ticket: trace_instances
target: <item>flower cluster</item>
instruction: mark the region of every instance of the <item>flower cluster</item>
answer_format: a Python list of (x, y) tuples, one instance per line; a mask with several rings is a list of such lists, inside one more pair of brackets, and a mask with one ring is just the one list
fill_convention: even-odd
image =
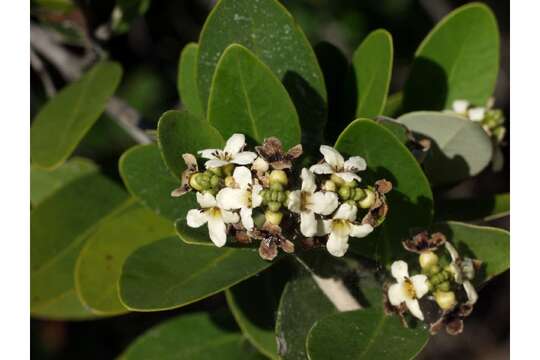
[(385, 220), (388, 209), (386, 195), (393, 187), (387, 180), (379, 180), (372, 186), (359, 186), (362, 180), (358, 173), (365, 170), (367, 166), (365, 160), (358, 155), (345, 160), (341, 154), (330, 146), (322, 145), (320, 149), (324, 159), (308, 168), (295, 169), (292, 163), (302, 155), (302, 145), (297, 145), (285, 152), (278, 138), (267, 138), (262, 145), (255, 148), (255, 152), (245, 150), (245, 137), (241, 134), (234, 134), (227, 141), (224, 149), (208, 149), (199, 151), (198, 155), (206, 160), (204, 171), (200, 171), (195, 154), (182, 154), (187, 167), (181, 176), (182, 184), (170, 194), (174, 197), (181, 196), (190, 191), (195, 191), (200, 208), (190, 210), (186, 215), (187, 226), (194, 227), (207, 225), (211, 241), (218, 247), (225, 246), (228, 234), (238, 243), (249, 243), (260, 240), (259, 253), (262, 258), (271, 260), (277, 256), (279, 248), (288, 253), (295, 252), (295, 242), (305, 245), (324, 244), (331, 255), (342, 257), (349, 247), (349, 237), (364, 238)]
[(429, 308), (429, 303), (435, 303), (438, 307), (437, 317), (433, 321), (429, 321), (431, 333), (437, 333), (444, 325), (449, 334), (455, 335), (461, 333), (463, 329), (463, 319), (469, 315), (478, 298), (477, 293), (471, 281), (473, 280), (477, 271), (481, 265), (479, 261), (460, 256), (458, 252), (442, 233), (434, 233), (430, 235), (424, 231), (403, 242), (405, 249), (418, 254), (418, 260), (422, 272), (409, 278), (408, 265), (405, 261), (399, 260), (394, 262), (391, 267), (391, 272), (396, 282), (386, 287), (386, 300), (387, 310), (397, 313), (406, 325), (404, 314), (407, 310), (418, 319), (424, 321), (425, 317), (419, 300), (423, 298), (427, 300), (425, 307)]
[(501, 110), (497, 109), (493, 109), (494, 99), (490, 98), (484, 107), (474, 107), (466, 100), (455, 100), (452, 105), (452, 111), (473, 121), (480, 123), (488, 135), (498, 144), (503, 141), (506, 131), (504, 124), (505, 120), (504, 116)]

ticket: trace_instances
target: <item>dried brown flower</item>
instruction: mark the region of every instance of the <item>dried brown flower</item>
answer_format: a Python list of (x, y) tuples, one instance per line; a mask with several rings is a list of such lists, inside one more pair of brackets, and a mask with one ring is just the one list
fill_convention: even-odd
[(410, 239), (407, 239), (401, 242), (406, 250), (412, 252), (421, 253), (425, 251), (431, 251), (435, 250), (446, 242), (446, 238), (444, 234), (437, 232), (430, 235), (427, 231), (423, 231), (418, 233)]
[(251, 237), (260, 240), (259, 255), (266, 260), (272, 260), (278, 255), (278, 247), (287, 253), (293, 253), (295, 248), (292, 242), (283, 236), (282, 231), (280, 227), (267, 222), (263, 226), (262, 228), (253, 230), (250, 234)]
[(273, 169), (279, 170), (290, 169), (292, 166), (292, 161), (298, 158), (302, 155), (303, 151), (301, 144), (296, 145), (290, 149), (285, 153), (282, 144), (280, 140), (274, 137), (271, 137), (264, 140), (263, 145), (255, 147), (255, 149), (259, 155), (267, 161)]

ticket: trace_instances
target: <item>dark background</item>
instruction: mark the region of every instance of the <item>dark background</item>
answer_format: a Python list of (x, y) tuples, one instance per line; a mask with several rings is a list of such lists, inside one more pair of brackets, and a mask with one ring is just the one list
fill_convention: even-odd
[[(121, 62), (124, 68), (124, 79), (118, 94), (144, 116), (143, 126), (150, 129), (155, 127), (158, 117), (166, 110), (182, 106), (176, 88), (178, 59), (181, 49), (189, 42), (196, 42), (201, 28), (213, 4), (213, 0), (180, 1), (154, 0), (145, 16), (137, 20), (127, 34), (113, 37), (107, 42), (96, 40), (112, 59)], [(323, 40), (335, 44), (349, 57), (362, 40), (372, 29), (385, 28), (393, 34), (395, 54), (391, 93), (401, 89), (406, 78), (415, 49), (436, 22), (448, 12), (468, 1), (412, 0), (286, 0), (282, 1), (302, 27), (313, 45)], [(118, 356), (129, 343), (151, 326), (179, 313), (220, 308), (225, 304), (223, 295), (217, 295), (201, 302), (174, 311), (141, 314), (135, 313), (102, 320), (79, 322), (66, 322), (31, 320), (31, 352), (33, 357), (41, 359), (108, 359)], [(466, 320), (464, 334), (455, 338), (441, 333), (432, 339), (419, 357), (421, 359), (486, 359), (493, 360), (509, 358), (509, 272), (492, 281), (483, 289), (473, 315)], [(77, 150), (78, 154), (95, 159), (110, 176), (117, 178), (117, 157), (133, 143), (105, 115), (95, 125)], [(509, 1), (485, 1), (494, 11), (498, 20), (501, 36), (501, 69), (496, 91), (496, 106), (503, 109), (509, 122)], [(504, 148), (506, 164), (502, 173), (494, 174), (488, 169), (479, 176), (447, 191), (450, 196), (467, 196), (505, 192), (509, 192), (509, 145)], [(84, 9), (90, 33), (108, 20), (113, 5), (113, 1), (87, 1), (78, 1)], [(32, 71), (31, 78), (31, 109), (33, 117), (46, 98), (39, 76)], [(59, 88), (64, 84), (60, 75), (51, 70), (54, 83)], [(30, 20), (40, 22), (33, 13)]]

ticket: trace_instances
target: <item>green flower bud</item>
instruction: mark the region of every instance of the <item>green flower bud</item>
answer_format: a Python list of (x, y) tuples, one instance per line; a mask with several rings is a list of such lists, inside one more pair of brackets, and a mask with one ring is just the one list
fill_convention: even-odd
[(213, 187), (217, 187), (219, 185), (220, 181), (220, 177), (216, 175), (213, 175), (210, 180), (210, 185)]
[(208, 172), (213, 173), (211, 174), (215, 175), (219, 177), (221, 177), (223, 176), (223, 172), (221, 167), (217, 167), (219, 168), (212, 168), (208, 169)]
[(267, 199), (269, 191), (270, 190), (264, 189), (258, 194), (262, 197), (263, 201), (263, 203), (266, 203), (267, 201)]
[(201, 173), (196, 173), (190, 176), (189, 183), (190, 187), (198, 191), (202, 191), (204, 188), (202, 184), (200, 183), (200, 179), (202, 175)]
[(281, 192), (273, 190), (271, 193), (271, 200), (275, 202), (278, 201), (279, 197), (279, 193)]
[(288, 178), (286, 173), (282, 170), (273, 170), (270, 174), (269, 178), (270, 184), (274, 183), (278, 183), (285, 186), (288, 182)]
[(450, 285), (449, 281), (445, 281), (439, 284), (438, 283), (437, 289), (441, 291), (448, 292), (450, 289)]
[(273, 212), (277, 212), (280, 208), (281, 207), (281, 203), (279, 202), (273, 201), (268, 203), (268, 209)]
[(343, 185), (346, 186), (350, 188), (356, 188), (358, 184), (357, 183), (355, 180), (351, 180), (353, 181), (347, 182)]
[(282, 213), (278, 211), (276, 212), (269, 210), (268, 209), (265, 213), (265, 217), (268, 222), (275, 225), (279, 225), (283, 217), (283, 215)]
[(224, 181), (225, 185), (225, 186), (230, 187), (234, 187), (235, 185), (235, 181), (233, 177), (231, 176), (227, 176)]
[(435, 300), (441, 309), (445, 310), (449, 310), (453, 308), (457, 303), (456, 297), (453, 291), (443, 291), (437, 290), (434, 294), (434, 296)]
[(427, 269), (433, 266), (438, 264), (438, 257), (434, 252), (430, 251), (425, 251), (427, 252), (422, 252), (419, 257), (419, 262), (422, 269)]
[(270, 185), (270, 189), (274, 191), (283, 191), (283, 185), (280, 183), (275, 182)]
[(225, 176), (232, 176), (234, 171), (235, 165), (233, 164), (227, 164), (222, 167), (222, 170)]
[(341, 188), (340, 186), (338, 193), (340, 197), (344, 200), (348, 200), (349, 199), (351, 194), (351, 190), (349, 187), (343, 186)]
[(438, 274), (439, 272), (440, 274), (441, 269), (438, 265), (434, 265), (427, 269), (429, 274), (433, 276)]
[(278, 200), (280, 203), (284, 203), (287, 199), (287, 194), (286, 196), (285, 192), (279, 192)]
[(364, 191), (366, 196), (364, 196), (366, 197), (358, 202), (358, 203), (361, 208), (366, 209), (370, 208), (373, 205), (375, 201), (375, 194), (372, 190), (368, 189), (365, 189)]
[(334, 192), (337, 190), (336, 182), (335, 184), (332, 180), (326, 180), (322, 187), (324, 189), (322, 190)]
[(340, 177), (334, 174), (332, 174), (330, 178), (335, 184), (339, 186), (343, 186), (345, 183), (345, 181)]
[(354, 201), (359, 201), (365, 198), (366, 196), (366, 194), (364, 190), (360, 188), (355, 188), (354, 191), (354, 195), (352, 195)]

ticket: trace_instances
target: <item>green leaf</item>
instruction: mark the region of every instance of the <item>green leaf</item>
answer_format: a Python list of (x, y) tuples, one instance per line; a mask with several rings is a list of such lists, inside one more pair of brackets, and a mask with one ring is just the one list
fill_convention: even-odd
[(383, 113), (384, 116), (395, 117), (396, 117), (402, 113), (403, 101), (403, 92), (399, 91), (401, 92), (398, 92), (388, 96)]
[(186, 215), (189, 210), (193, 208), (198, 208), (194, 194), (189, 193), (179, 198), (174, 198), (170, 196), (171, 191), (180, 186), (180, 180), (173, 177), (163, 161), (161, 154), (157, 145), (152, 144), (133, 147), (120, 156), (119, 165), (120, 174), (129, 192), (144, 205), (152, 209), (158, 214), (173, 221)]
[(158, 124), (158, 143), (164, 160), (173, 176), (179, 178), (186, 167), (181, 154), (188, 153), (194, 154), (197, 157), (197, 151), (206, 149), (217, 148), (223, 148), (224, 144), (223, 138), (218, 131), (207, 122), (185, 111), (167, 111), (161, 117)]
[(510, 213), (510, 193), (504, 193), (487, 196), (469, 198), (439, 199), (435, 202), (435, 215), (437, 220), (453, 220), (464, 221), (483, 220), (488, 221), (506, 215)]
[(178, 90), (182, 104), (187, 111), (201, 118), (204, 118), (204, 108), (200, 100), (197, 82), (197, 64), (198, 44), (194, 43), (188, 43), (181, 52), (178, 68), (178, 77), (177, 82)]
[(76, 289), (82, 302), (95, 313), (100, 314), (113, 315), (128, 312), (119, 300), (117, 286), (120, 278), (122, 266), (125, 260), (133, 251), (142, 246), (174, 234), (173, 224), (169, 221), (158, 216), (152, 211), (133, 202), (131, 206), (102, 222), (86, 241), (77, 261), (75, 275)]
[(505, 230), (494, 228), (449, 221), (449, 222), (435, 224), (432, 231), (439, 231), (445, 234), (448, 240), (454, 244), (461, 256), (477, 259), (482, 261), (482, 266), (480, 272), (475, 278), (475, 283), (480, 284), (494, 277), (509, 269), (510, 263), (510, 233)]
[(372, 32), (368, 35), (354, 53), (352, 63), (353, 74), (356, 84), (355, 88), (357, 96), (356, 101), (356, 118), (371, 118), (382, 114), (385, 105), (392, 73), (393, 52), (392, 35), (385, 30), (380, 29)]
[(416, 56), (407, 82), (404, 91), (404, 106), (407, 111), (418, 110), (435, 110), (450, 109), (454, 100), (465, 99), (478, 106), (483, 106), (493, 93), (499, 69), (499, 36), (496, 18), (492, 12), (485, 4), (473, 3), (461, 7), (448, 14), (428, 35), (421, 44), (416, 52)]
[(286, 149), (300, 143), (301, 137), (301, 131), (295, 108), (286, 90), (279, 80), (266, 65), (259, 60), (253, 53), (241, 45), (233, 44), (226, 48), (216, 67), (208, 105), (208, 118), (211, 124), (216, 127), (225, 138), (229, 138), (233, 134), (239, 132), (245, 134), (252, 144), (262, 143), (264, 139), (273, 136), (279, 137)]
[(129, 309), (137, 311), (157, 311), (180, 307), (202, 299), (217, 293), (246, 279), (267, 268), (272, 263), (262, 260), (255, 249), (234, 249), (186, 245), (175, 236), (163, 239), (138, 249), (129, 256), (124, 264), (119, 284), (121, 302)]
[(122, 69), (119, 64), (112, 62), (101, 62), (88, 71), (82, 78), (66, 87), (43, 107), (34, 120), (30, 130), (31, 140), (30, 150), (32, 162), (40, 167), (55, 168), (64, 162), (74, 150), (77, 145), (99, 117), (104, 110), (108, 99), (114, 92), (121, 78)]
[(151, 0), (117, 0), (116, 5), (113, 11), (112, 16), (112, 28), (115, 33), (119, 34), (127, 32), (130, 28), (132, 23), (137, 19), (146, 13), (151, 3)]
[(433, 196), (428, 182), (416, 160), (406, 147), (388, 130), (374, 122), (366, 119), (359, 119), (351, 123), (342, 133), (335, 144), (337, 150), (348, 156), (361, 155), (367, 162), (368, 168), (366, 172), (361, 175), (364, 184), (371, 184), (376, 180), (384, 178), (393, 183), (393, 190), (386, 195), (389, 206), (389, 212), (381, 229), (364, 239), (351, 239), (350, 244), (352, 250), (362, 255), (387, 262), (403, 252), (401, 240), (409, 235), (409, 229), (416, 227), (426, 227), (431, 224), (433, 209)]
[(398, 121), (420, 136), (430, 138), (432, 142), (430, 151), (423, 163), (424, 168), (430, 181), (434, 185), (450, 184), (478, 174), (488, 165), (492, 157), (492, 143), (490, 138), (479, 124), (457, 115), (435, 112), (413, 112), (399, 117)]
[(230, 328), (227, 324), (223, 325), (221, 321), (211, 314), (205, 313), (193, 313), (175, 317), (152, 328), (136, 339), (120, 357), (121, 360), (173, 360), (203, 360), (212, 359), (235, 360), (239, 359), (256, 360), (264, 359), (264, 357), (251, 348), (240, 333)]
[(80, 319), (92, 317), (90, 311), (80, 303), (74, 290), (74, 274), (75, 264), (80, 251), (86, 239), (96, 225), (126, 201), (127, 195), (118, 185), (96, 172), (73, 181), (45, 200), (31, 212), (31, 314), (37, 317), (55, 319)]
[(360, 360), (364, 359), (375, 360), (400, 360), (413, 359), (422, 350), (429, 338), (429, 333), (419, 326), (415, 328), (408, 328), (404, 327), (397, 316), (386, 316), (382, 308), (369, 308), (350, 312), (345, 312), (331, 315), (317, 322), (310, 332), (307, 341), (308, 358), (312, 360), (339, 360)]
[(253, 51), (260, 60), (267, 65), (284, 84), (294, 103), (301, 122), (305, 144), (320, 142), (326, 121), (326, 91), (323, 77), (312, 48), (304, 35), (286, 9), (276, 0), (221, 0), (216, 5), (208, 17), (200, 35), (198, 59), (197, 78), (201, 101), (206, 107), (211, 91), (211, 85), (215, 69), (220, 57), (228, 46), (234, 43), (240, 44)]
[(32, 206), (36, 206), (67, 184), (75, 180), (98, 171), (98, 168), (91, 160), (83, 158), (73, 158), (55, 170), (49, 171), (35, 166), (31, 166), (30, 177), (30, 198)]

